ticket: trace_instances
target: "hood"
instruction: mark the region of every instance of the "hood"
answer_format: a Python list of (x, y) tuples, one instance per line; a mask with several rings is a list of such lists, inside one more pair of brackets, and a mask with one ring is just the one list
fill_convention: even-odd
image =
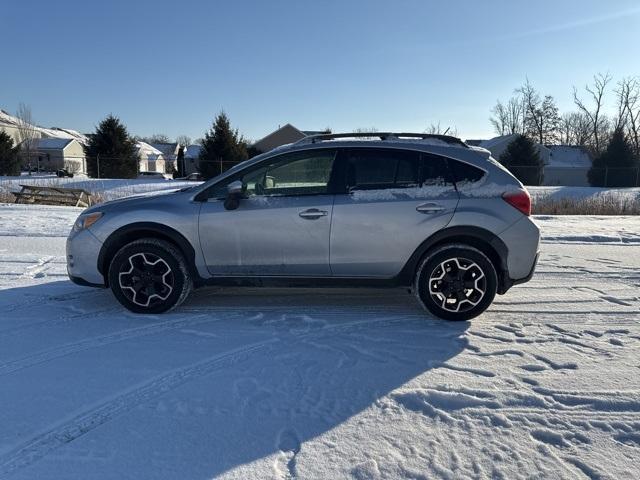
[(102, 211), (109, 210), (116, 206), (120, 206), (123, 204), (129, 204), (133, 206), (153, 201), (159, 197), (163, 197), (169, 195), (173, 195), (181, 192), (181, 189), (172, 189), (168, 190), (165, 190), (146, 192), (125, 197), (100, 203), (92, 206), (82, 213), (90, 213), (96, 211)]

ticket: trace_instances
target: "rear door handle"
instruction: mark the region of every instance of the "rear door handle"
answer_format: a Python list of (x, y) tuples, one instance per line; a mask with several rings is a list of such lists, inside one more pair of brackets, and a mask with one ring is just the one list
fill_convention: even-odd
[(433, 203), (426, 203), (420, 205), (416, 207), (416, 211), (425, 214), (437, 213), (442, 211), (445, 209), (443, 206)]
[(320, 210), (316, 208), (312, 208), (307, 210), (306, 210), (299, 213), (300, 218), (308, 219), (312, 220), (320, 218), (328, 215), (328, 211)]

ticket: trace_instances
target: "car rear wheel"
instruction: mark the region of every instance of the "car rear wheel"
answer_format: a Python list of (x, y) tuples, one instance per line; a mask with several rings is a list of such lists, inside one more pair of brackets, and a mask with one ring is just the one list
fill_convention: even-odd
[(163, 240), (148, 238), (134, 241), (121, 248), (112, 259), (109, 269), (109, 284), (117, 300), (130, 311), (137, 313), (162, 313), (170, 310), (181, 304), (188, 295), (192, 289), (192, 282), (186, 262), (181, 252), (172, 244)]
[(427, 310), (438, 317), (449, 320), (468, 320), (477, 316), (486, 310), (495, 297), (497, 286), (497, 276), (495, 268), (487, 256), (478, 249), (462, 244), (452, 244), (440, 247), (431, 252), (423, 259), (416, 275), (415, 291), (420, 301)]

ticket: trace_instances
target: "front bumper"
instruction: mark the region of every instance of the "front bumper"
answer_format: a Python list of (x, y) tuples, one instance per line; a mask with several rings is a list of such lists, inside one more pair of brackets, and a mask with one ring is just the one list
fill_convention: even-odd
[(97, 270), (98, 257), (102, 244), (89, 230), (83, 230), (79, 232), (72, 232), (67, 239), (66, 246), (67, 271), (70, 279), (75, 283), (80, 285), (98, 287), (104, 287), (105, 283), (104, 276)]

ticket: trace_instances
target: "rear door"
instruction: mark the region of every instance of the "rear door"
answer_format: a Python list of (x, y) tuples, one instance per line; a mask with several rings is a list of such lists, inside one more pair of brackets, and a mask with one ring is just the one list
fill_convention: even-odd
[(454, 214), (458, 201), (458, 197), (445, 158), (406, 150), (387, 148), (354, 148), (343, 150), (341, 161), (345, 163), (345, 188), (343, 193), (336, 195), (333, 212), (330, 247), (332, 274), (336, 276), (357, 277), (363, 276), (389, 278), (398, 274), (411, 255), (424, 240), (446, 226)]

